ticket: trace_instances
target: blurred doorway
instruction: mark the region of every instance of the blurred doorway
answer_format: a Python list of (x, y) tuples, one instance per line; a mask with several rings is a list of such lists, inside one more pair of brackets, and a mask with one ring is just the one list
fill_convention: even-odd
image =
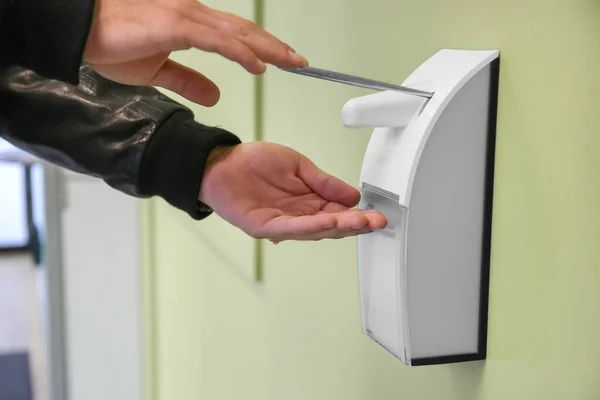
[(48, 381), (47, 351), (44, 322), (48, 319), (45, 314), (46, 300), (46, 282), (45, 269), (41, 267), (41, 254), (42, 248), (39, 230), (36, 225), (44, 226), (43, 167), (35, 163), (34, 159), (17, 150), (6, 142), (0, 140), (0, 321), (0, 400), (49, 400)]

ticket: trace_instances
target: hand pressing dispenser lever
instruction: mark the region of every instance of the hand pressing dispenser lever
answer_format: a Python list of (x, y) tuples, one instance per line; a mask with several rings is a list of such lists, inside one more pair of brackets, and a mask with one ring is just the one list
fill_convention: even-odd
[(389, 221), (386, 229), (358, 237), (358, 264), (360, 299), (363, 330), (373, 339), (407, 365), (425, 365), (486, 359), (488, 298), (495, 138), (499, 65), (499, 51), (441, 50), (416, 69), (400, 87), (361, 79), (353, 80), (346, 75), (333, 73), (321, 74), (315, 69), (295, 72), (359, 86), (388, 90), (347, 101), (343, 108), (342, 117), (345, 127), (374, 127), (363, 162), (359, 185), (362, 196), (359, 207), (380, 210)]

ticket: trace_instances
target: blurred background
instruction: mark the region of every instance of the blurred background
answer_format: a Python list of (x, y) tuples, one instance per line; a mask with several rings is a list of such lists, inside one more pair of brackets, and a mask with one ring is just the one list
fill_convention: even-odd
[(6, 142), (0, 139), (0, 184), (2, 188), (0, 199), (0, 399), (48, 399), (48, 375), (44, 320), (45, 316), (46, 282), (45, 271), (40, 266), (40, 246), (37, 225), (44, 220), (43, 204), (44, 200), (42, 171), (29, 156), (19, 151)]
[[(76, 393), (78, 387), (89, 389), (112, 374), (124, 380), (120, 387), (118, 381), (105, 381), (116, 398), (141, 398), (141, 326), (139, 278), (140, 271), (138, 202), (111, 190), (101, 181), (55, 168), (32, 157), (0, 140), (0, 183), (2, 187), (0, 208), (0, 400), (46, 400), (84, 398)], [(75, 382), (79, 383), (69, 392)]]
[[(0, 400), (342, 399), (465, 400), (600, 398), (600, 346), (600, 290), (600, 221), (598, 173), (600, 166), (600, 74), (600, 0), (543, 1), (356, 1), (211, 0), (205, 4), (252, 19), (306, 55), (314, 66), (400, 84), (421, 63), (441, 48), (500, 49), (501, 61), (492, 251), (488, 353), (486, 362), (412, 368), (406, 367), (361, 333), (354, 239), (313, 243), (285, 243), (275, 246), (249, 238), (214, 215), (198, 224), (158, 199), (139, 201), (111, 190), (102, 182), (39, 163), (1, 143), (0, 186)], [(344, 102), (369, 91), (284, 73), (272, 68), (262, 77), (252, 77), (238, 66), (211, 54), (188, 51), (174, 54), (173, 58), (206, 74), (220, 86), (222, 95), (219, 105), (208, 110), (173, 96), (192, 108), (201, 122), (225, 127), (245, 140), (269, 140), (296, 148), (328, 172), (356, 184), (370, 131), (347, 131), (341, 126), (340, 113)]]

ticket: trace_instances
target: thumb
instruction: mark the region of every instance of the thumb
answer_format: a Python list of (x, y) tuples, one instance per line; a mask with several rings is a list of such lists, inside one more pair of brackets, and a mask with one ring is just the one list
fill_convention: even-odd
[(326, 200), (342, 204), (347, 207), (353, 207), (358, 204), (360, 197), (360, 192), (356, 189), (337, 178), (324, 172), (320, 169), (311, 161), (305, 157), (301, 157), (300, 163), (297, 172), (298, 176), (317, 194)]
[(169, 59), (168, 58), (159, 70), (149, 84), (153, 86), (158, 86), (176, 93), (191, 101), (207, 107), (214, 106), (218, 101), (220, 97), (220, 92), (217, 86), (209, 79), (200, 73), (194, 70)]

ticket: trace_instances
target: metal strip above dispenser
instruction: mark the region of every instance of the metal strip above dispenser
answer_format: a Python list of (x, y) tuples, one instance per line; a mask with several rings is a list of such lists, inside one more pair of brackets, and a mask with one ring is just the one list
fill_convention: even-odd
[(292, 73), (311, 77), (359, 87), (376, 90), (390, 90), (395, 91), (430, 99), (433, 95), (433, 93), (393, 84), (383, 82), (351, 75), (332, 71), (313, 67), (300, 67), (302, 68), (290, 69), (282, 69), (285, 71)]

